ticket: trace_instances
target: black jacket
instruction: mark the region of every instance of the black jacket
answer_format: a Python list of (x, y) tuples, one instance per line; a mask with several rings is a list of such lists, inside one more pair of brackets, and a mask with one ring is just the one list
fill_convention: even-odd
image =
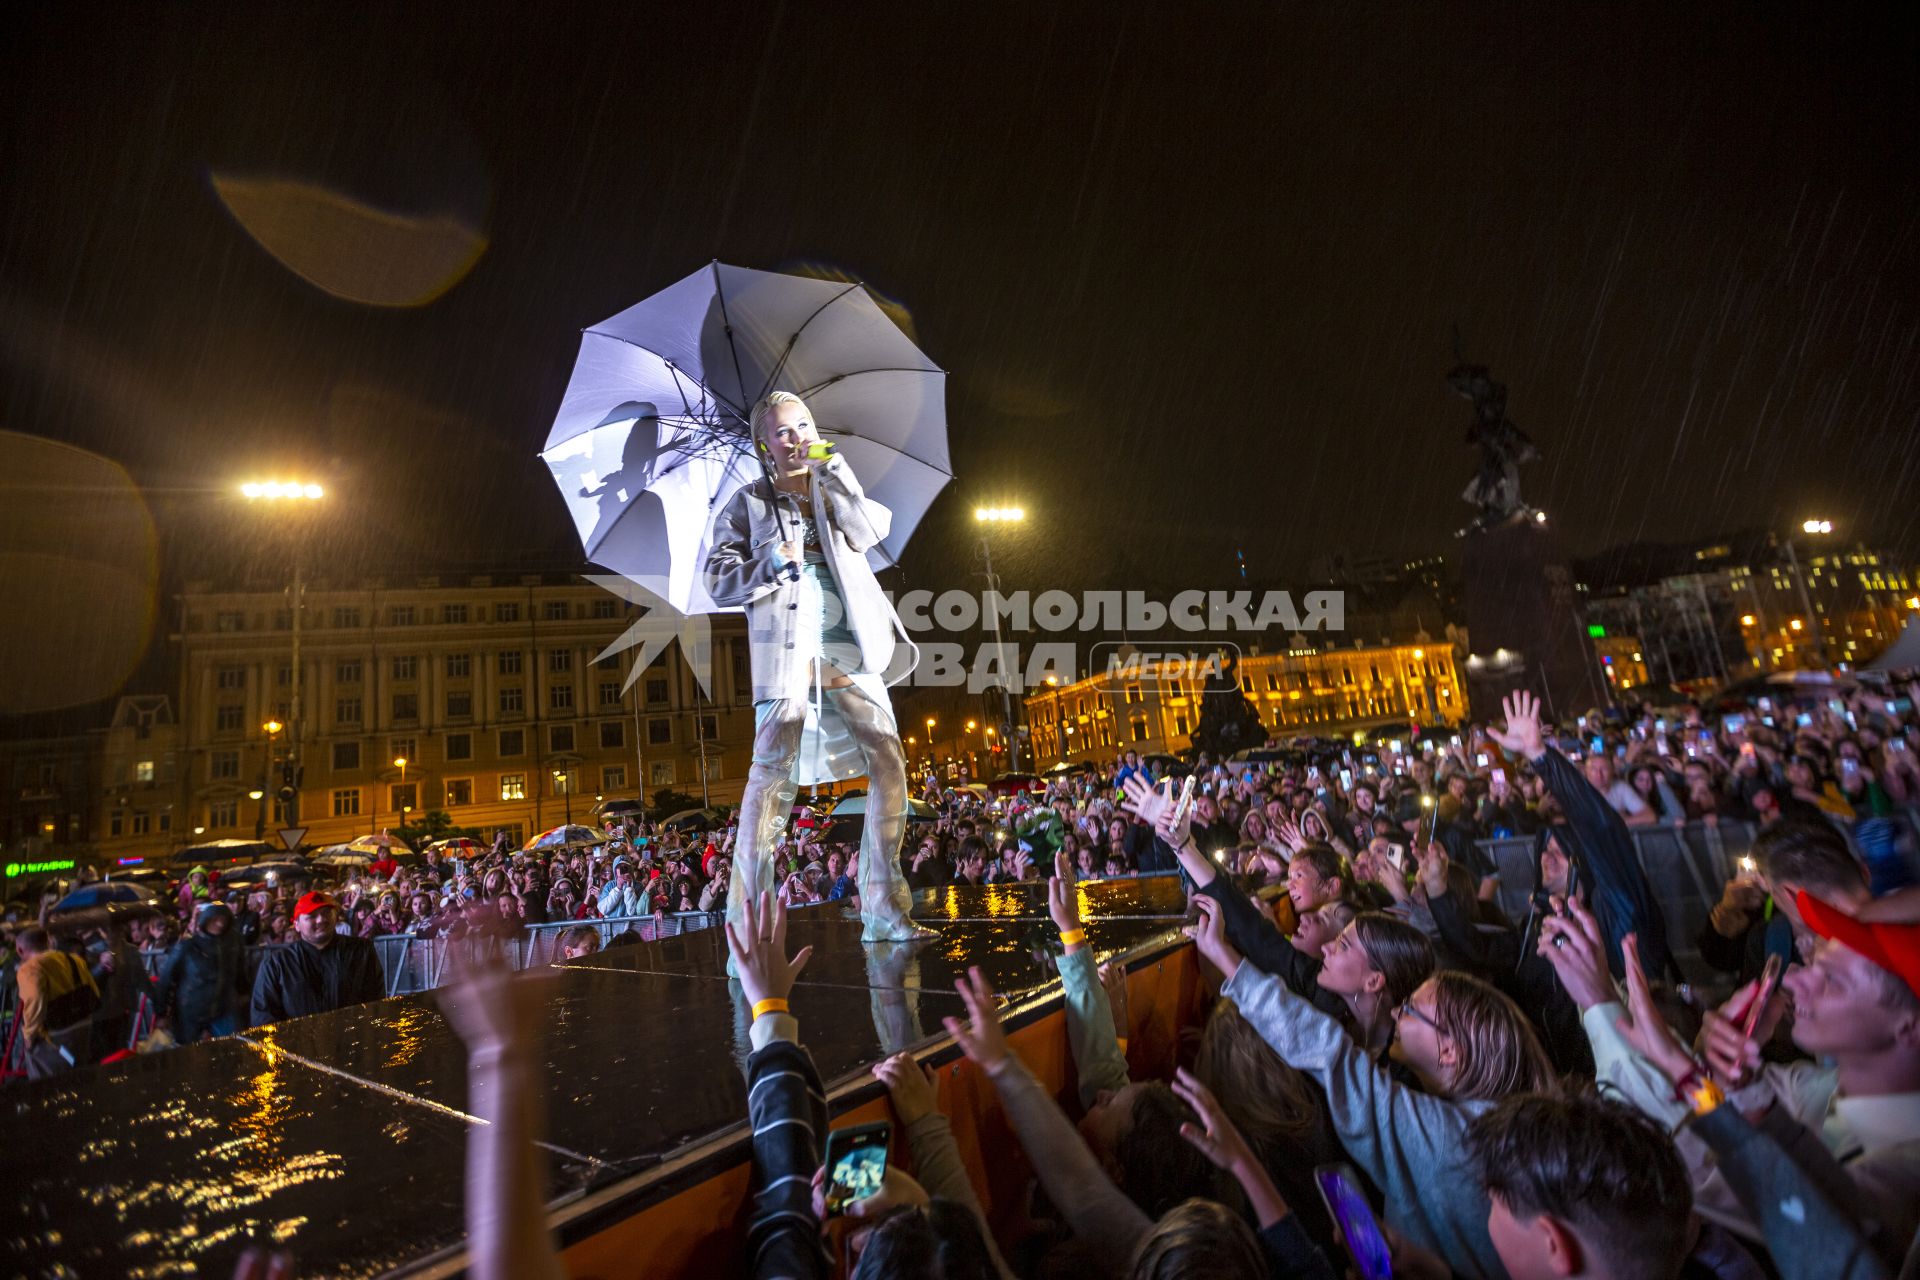
[(1581, 1021), (1581, 1011), (1563, 987), (1550, 962), (1534, 952), (1522, 954), (1522, 935), (1512, 930), (1483, 930), (1469, 919), (1452, 893), (1428, 898), (1428, 906), (1443, 941), (1475, 975), (1486, 980), (1513, 999), (1541, 1032), (1543, 1043), (1557, 1071), (1590, 1079), (1596, 1073), (1590, 1043)]
[(1610, 966), (1616, 977), (1624, 973), (1620, 939), (1630, 933), (1637, 934), (1639, 955), (1648, 977), (1657, 980), (1675, 972), (1664, 916), (1638, 859), (1633, 839), (1621, 816), (1572, 764), (1549, 745), (1531, 765), (1559, 803), (1575, 846), (1568, 850), (1588, 895), (1588, 903), (1606, 935)]
[(339, 935), (324, 951), (300, 939), (268, 954), (262, 962), (252, 991), (251, 1024), (255, 1026), (328, 1011), (382, 998), (385, 994), (384, 976), (373, 943), (368, 940)]
[(218, 936), (202, 932), (179, 940), (169, 952), (159, 980), (154, 1002), (161, 1016), (173, 1018), (179, 1043), (195, 1041), (217, 1019), (238, 1013), (245, 995), (241, 982), (242, 945), (232, 924)]

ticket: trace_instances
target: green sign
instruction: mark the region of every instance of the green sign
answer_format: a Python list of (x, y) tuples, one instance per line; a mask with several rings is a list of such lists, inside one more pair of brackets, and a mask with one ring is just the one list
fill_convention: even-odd
[(4, 877), (11, 878), (24, 875), (73, 870), (78, 865), (74, 859), (58, 859), (43, 861), (22, 863), (16, 862), (7, 863), (4, 868)]
[(1588, 631), (1590, 638), (1603, 638), (1607, 635), (1604, 626), (1600, 624), (1589, 624)]

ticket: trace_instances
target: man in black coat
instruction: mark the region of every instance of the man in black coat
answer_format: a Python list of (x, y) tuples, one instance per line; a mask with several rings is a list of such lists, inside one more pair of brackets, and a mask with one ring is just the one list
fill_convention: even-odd
[(252, 993), (251, 1021), (254, 1026), (334, 1010), (384, 997), (384, 978), (372, 941), (338, 934), (339, 908), (330, 895), (317, 891), (304, 894), (294, 909), (296, 941), (267, 955), (260, 967)]
[(177, 1044), (193, 1043), (206, 1035), (225, 1036), (241, 1029), (243, 990), (241, 982), (241, 943), (231, 909), (223, 903), (210, 903), (200, 908), (197, 932), (178, 941), (168, 954), (154, 1000), (160, 1019), (168, 1021)]

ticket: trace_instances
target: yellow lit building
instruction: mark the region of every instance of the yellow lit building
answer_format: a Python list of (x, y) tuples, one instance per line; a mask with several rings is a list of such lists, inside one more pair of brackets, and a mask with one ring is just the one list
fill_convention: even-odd
[(1600, 637), (1592, 637), (1592, 643), (1597, 659), (1601, 664), (1611, 689), (1615, 694), (1624, 693), (1647, 684), (1649, 677), (1640, 640), (1633, 636), (1608, 635)]
[[(306, 827), (308, 844), (336, 843), (441, 808), (458, 824), (525, 837), (566, 820), (589, 821), (597, 797), (632, 797), (669, 787), (699, 797), (704, 777), (713, 802), (737, 802), (749, 759), (754, 716), (743, 618), (714, 616), (712, 701), (702, 695), (676, 644), (624, 692), (633, 652), (595, 659), (640, 614), (624, 602), (575, 576), (537, 575), (390, 580), (345, 587), (316, 582), (305, 591), (299, 642), (301, 711), (295, 724), (291, 621), (285, 591), (221, 591), (196, 586), (179, 599), (179, 811), (171, 818), (175, 843)], [(292, 813), (274, 799), (291, 746), (298, 749), (298, 801)]]
[[(1336, 735), (1411, 718), (1430, 723), (1458, 723), (1466, 711), (1450, 644), (1416, 643), (1324, 651), (1302, 645), (1298, 636), (1293, 647), (1282, 653), (1244, 655), (1237, 666), (1242, 690), (1253, 701), (1270, 733), (1277, 735)], [(1203, 678), (1188, 671), (1170, 679), (1144, 668), (1139, 675), (1098, 675), (1029, 692), (1024, 701), (1036, 768), (1060, 763), (1104, 760), (1123, 750), (1176, 753), (1187, 748), (1198, 717)]]

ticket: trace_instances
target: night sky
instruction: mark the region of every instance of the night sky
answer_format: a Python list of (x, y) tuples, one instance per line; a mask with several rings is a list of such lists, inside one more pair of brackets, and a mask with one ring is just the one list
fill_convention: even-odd
[[(121, 461), (151, 495), (174, 575), (256, 568), (226, 486), (247, 472), (307, 467), (338, 490), (329, 518), (341, 564), (564, 567), (580, 559), (564, 511), (538, 458), (583, 328), (717, 258), (748, 267), (845, 271), (906, 309), (922, 347), (947, 369), (955, 475), (890, 585), (939, 587), (964, 581), (974, 504), (1020, 501), (1035, 517), (997, 553), (1010, 586), (1228, 586), (1239, 549), (1257, 578), (1284, 580), (1325, 549), (1412, 555), (1450, 549), (1475, 455), (1463, 442), (1469, 407), (1446, 390), (1452, 331), (1511, 388), (1510, 412), (1546, 455), (1524, 478), (1573, 551), (1825, 515), (1848, 533), (1906, 550), (1916, 545), (1920, 218), (1914, 5), (1610, 5), (736, 4), (275, 6), (208, 4), (101, 11), (34, 5), (6, 41), (5, 188), (0, 201), (0, 427), (75, 443)], [(264, 249), (220, 196), (219, 181), (281, 183), (358, 202), (414, 235), (471, 236), (480, 256), (438, 296), (387, 307), (335, 296)], [(310, 274), (364, 281), (369, 267), (316, 235)]]

